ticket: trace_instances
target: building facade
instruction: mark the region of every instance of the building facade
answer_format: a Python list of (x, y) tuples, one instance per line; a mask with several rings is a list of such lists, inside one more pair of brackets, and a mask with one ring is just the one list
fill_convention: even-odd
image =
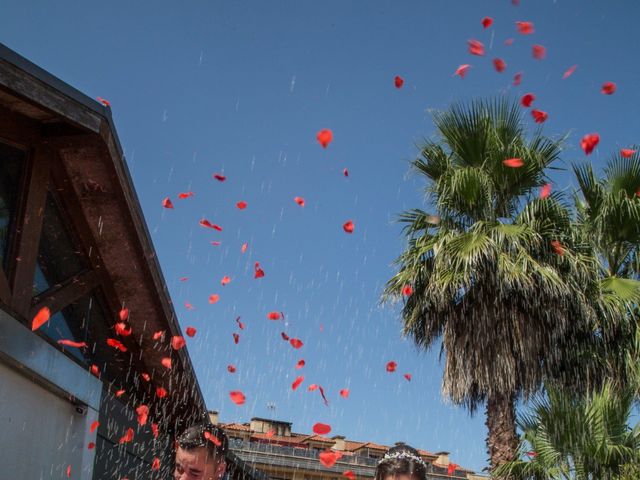
[[(373, 479), (377, 464), (391, 447), (370, 442), (354, 441), (341, 436), (326, 437), (292, 432), (292, 423), (260, 418), (252, 418), (248, 423), (219, 423), (217, 412), (210, 412), (211, 421), (221, 426), (229, 437), (231, 450), (241, 459), (256, 469), (265, 473), (273, 480), (337, 480), (344, 479), (344, 472), (351, 471), (357, 479)], [(427, 480), (446, 479), (458, 479), (477, 480), (486, 478), (451, 462), (447, 452), (432, 453), (424, 450), (418, 450), (422, 459), (428, 466)], [(339, 453), (340, 457), (332, 468), (327, 468), (319, 462), (319, 453), (329, 450)]]
[[(175, 435), (190, 424), (206, 419), (206, 408), (186, 347), (176, 351), (170, 347), (171, 338), (181, 333), (116, 133), (109, 106), (88, 97), (0, 44), (0, 426), (0, 461), (4, 471), (19, 479), (143, 479), (172, 478)], [(234, 480), (246, 477), (265, 478), (232, 455), (228, 460)], [(50, 319), (32, 332), (32, 318), (45, 307), (50, 310)], [(136, 407), (148, 406), (148, 421), (139, 425)], [(172, 369), (161, 366), (164, 357), (171, 357)], [(115, 327), (122, 322), (126, 330)]]

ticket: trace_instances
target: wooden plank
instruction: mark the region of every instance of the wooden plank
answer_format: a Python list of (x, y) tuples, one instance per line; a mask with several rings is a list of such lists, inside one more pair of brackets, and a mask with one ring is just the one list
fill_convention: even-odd
[(52, 314), (57, 312), (86, 295), (94, 289), (100, 284), (98, 276), (93, 270), (85, 270), (62, 283), (34, 298), (30, 314), (28, 318), (32, 318), (42, 307), (46, 306), (50, 309)]
[(11, 305), (13, 309), (25, 317), (29, 318), (38, 249), (44, 214), (47, 193), (52, 152), (49, 148), (39, 144), (27, 162), (26, 191), (22, 199), (22, 204), (17, 217), (16, 242), (14, 251), (16, 259), (14, 268), (9, 270), (9, 277), (12, 290), (12, 298)]
[[(9, 63), (0, 60), (0, 84), (17, 96), (31, 102), (40, 108), (54, 113), (63, 117), (76, 125), (85, 127), (95, 132), (99, 131), (102, 116), (79, 102), (72, 100), (50, 85)], [(58, 80), (61, 86), (65, 85), (67, 89), (71, 89), (79, 95), (80, 93)]]
[(0, 302), (10, 306), (11, 298), (11, 292), (8, 281), (3, 269), (0, 267)]
[(39, 142), (39, 124), (27, 118), (1, 106), (0, 107), (0, 141), (10, 144), (15, 147), (25, 149)]

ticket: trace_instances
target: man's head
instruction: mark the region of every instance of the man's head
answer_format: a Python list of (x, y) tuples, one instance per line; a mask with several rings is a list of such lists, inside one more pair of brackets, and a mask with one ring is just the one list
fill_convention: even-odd
[(222, 430), (211, 424), (198, 424), (188, 428), (178, 437), (175, 463), (174, 480), (220, 480), (224, 474), (226, 467), (226, 456), (228, 448), (228, 439)]

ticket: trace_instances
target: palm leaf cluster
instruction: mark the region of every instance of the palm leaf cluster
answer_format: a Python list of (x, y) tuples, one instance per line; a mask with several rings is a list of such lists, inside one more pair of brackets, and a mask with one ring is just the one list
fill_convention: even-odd
[(624, 473), (640, 463), (640, 423), (632, 428), (627, 424), (632, 411), (633, 397), (629, 392), (619, 395), (609, 384), (602, 389), (585, 397), (572, 397), (553, 389), (548, 389), (546, 396), (541, 396), (534, 401), (530, 413), (522, 415), (518, 423), (523, 435), (519, 453), (523, 460), (518, 460), (502, 465), (494, 472), (497, 477), (518, 480), (557, 480), (622, 479)]

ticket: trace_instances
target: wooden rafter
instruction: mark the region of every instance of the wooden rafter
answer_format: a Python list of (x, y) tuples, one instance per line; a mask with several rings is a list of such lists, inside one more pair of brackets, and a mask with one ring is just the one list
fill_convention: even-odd
[(42, 307), (46, 306), (50, 309), (52, 314), (62, 310), (62, 309), (88, 294), (100, 284), (98, 276), (93, 270), (85, 270), (50, 289), (38, 296), (33, 298), (31, 312), (29, 318), (32, 318)]
[(14, 268), (9, 270), (9, 282), (12, 288), (11, 307), (25, 317), (29, 318), (38, 250), (39, 243), (43, 220), (48, 186), (52, 152), (46, 145), (38, 144), (30, 156), (27, 163), (26, 180), (26, 189), (18, 212), (14, 254), (15, 258)]

